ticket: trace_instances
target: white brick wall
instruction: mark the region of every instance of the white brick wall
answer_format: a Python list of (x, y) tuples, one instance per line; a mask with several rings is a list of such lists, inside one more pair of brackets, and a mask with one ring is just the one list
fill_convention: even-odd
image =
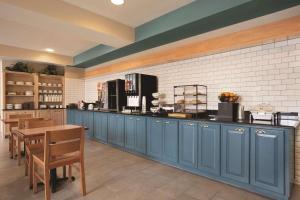
[[(300, 113), (300, 38), (296, 38), (242, 49), (211, 55), (165, 64), (109, 75), (88, 79), (85, 82), (86, 101), (95, 101), (97, 97), (96, 88), (97, 82), (120, 78), (124, 79), (124, 74), (133, 72), (151, 74), (158, 76), (159, 82), (159, 92), (166, 94), (168, 103), (173, 103), (173, 86), (184, 84), (204, 84), (208, 86), (208, 109), (217, 109), (218, 95), (221, 91), (233, 91), (241, 96), (241, 103), (248, 109), (255, 105), (262, 103), (269, 103), (273, 105), (277, 111), (295, 111)], [(297, 181), (300, 184), (300, 132), (298, 130), (296, 155)]]
[(65, 78), (65, 101), (66, 105), (70, 103), (76, 103), (80, 100), (83, 100), (85, 96), (85, 85), (83, 84), (86, 82), (82, 79)]

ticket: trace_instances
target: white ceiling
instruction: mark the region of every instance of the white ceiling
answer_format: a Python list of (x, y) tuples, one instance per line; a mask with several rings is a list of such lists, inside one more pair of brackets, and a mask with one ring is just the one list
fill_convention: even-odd
[(125, 0), (124, 6), (115, 6), (108, 0), (53, 0), (49, 1), (31, 0), (24, 1), (14, 0), (0, 0), (0, 44), (15, 47), (39, 51), (43, 51), (47, 48), (55, 49), (55, 53), (72, 57), (97, 45), (102, 44), (113, 46), (117, 48), (134, 42), (134, 29), (132, 28), (151, 20), (187, 4), (194, 0)]
[(154, 19), (167, 13), (177, 9), (194, 1), (195, 0), (125, 0), (125, 2), (122, 6), (118, 6), (114, 5), (108, 0), (61, 0), (74, 5), (81, 8), (88, 10), (92, 12), (109, 18), (132, 27), (136, 27)]

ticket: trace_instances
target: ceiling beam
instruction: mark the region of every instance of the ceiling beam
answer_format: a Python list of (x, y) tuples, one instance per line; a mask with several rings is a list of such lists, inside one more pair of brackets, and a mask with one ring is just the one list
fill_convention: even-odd
[(49, 30), (62, 31), (74, 35), (78, 35), (91, 41), (115, 47), (121, 47), (134, 42), (135, 36), (133, 28), (110, 19), (72, 5), (59, 0), (25, 0), (27, 1), (19, 0), (0, 0), (0, 17), (19, 22), (49, 29)]
[(284, 39), (288, 37), (300, 35), (300, 16), (299, 16), (275, 22), (232, 33), (203, 40), (194, 41), (188, 44), (180, 45), (174, 45), (171, 47), (158, 50), (152, 50), (136, 56), (126, 58), (120, 61), (116, 61), (112, 63), (99, 67), (95, 67), (88, 69), (86, 69), (85, 76), (87, 78), (109, 74), (118, 73), (124, 71), (167, 63), (196, 57), (198, 56), (227, 51), (235, 49), (243, 48), (263, 43), (269, 41)]
[(19, 59), (23, 60), (41, 62), (50, 63), (58, 65), (64, 65), (62, 66), (71, 65), (73, 62), (73, 58), (68, 56), (61, 55), (53, 53), (49, 53), (41, 51), (38, 51), (27, 49), (15, 47), (3, 45), (0, 44), (0, 58), (2, 58), (7, 59), (5, 58), (14, 59)]

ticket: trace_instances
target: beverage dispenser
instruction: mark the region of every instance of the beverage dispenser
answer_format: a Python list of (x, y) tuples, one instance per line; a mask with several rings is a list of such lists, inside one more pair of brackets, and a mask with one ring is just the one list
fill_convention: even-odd
[(146, 102), (146, 110), (149, 111), (151, 106), (151, 101), (153, 100), (152, 93), (156, 93), (158, 88), (157, 77), (155, 76), (142, 74), (134, 73), (132, 74), (126, 74), (125, 77), (125, 92), (127, 100), (127, 105), (126, 107), (132, 110), (134, 109), (140, 111), (141, 111), (142, 107), (142, 100), (144, 96), (146, 100), (146, 101), (144, 99), (144, 103)]

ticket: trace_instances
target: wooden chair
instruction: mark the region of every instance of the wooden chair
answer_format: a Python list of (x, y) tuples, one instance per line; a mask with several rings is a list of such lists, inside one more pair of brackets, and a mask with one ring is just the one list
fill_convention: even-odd
[[(44, 149), (43, 150), (44, 145), (43, 144), (44, 136), (35, 136), (37, 137), (30, 138), (25, 141), (25, 149), (26, 153), (25, 160), (25, 175), (29, 174), (29, 183), (30, 188), (32, 188), (33, 182), (33, 162), (32, 155), (38, 153), (42, 153)], [(55, 121), (51, 120), (43, 120), (43, 118), (34, 118), (31, 120), (24, 120), (24, 128), (39, 128), (53, 126)]]
[[(13, 137), (13, 144), (14, 142), (13, 150), (14, 150), (13, 152), (17, 153), (18, 166), (19, 165), (21, 164), (21, 147), (21, 143), (24, 142), (24, 138), (16, 132), (15, 133), (13, 129), (11, 132)], [(37, 120), (41, 120), (44, 118), (18, 118), (18, 129), (24, 129), (25, 127), (25, 123), (26, 121)], [(25, 152), (25, 149), (24, 150)]]
[[(8, 136), (9, 142), (9, 151), (11, 155), (12, 158), (14, 158), (15, 154), (14, 150), (18, 148), (17, 146), (18, 140), (17, 136), (15, 136), (13, 132), (13, 128), (17, 128), (15, 127), (9, 126), (9, 132)], [(33, 116), (33, 114), (10, 114), (9, 116), (8, 114), (8, 119), (13, 119), (32, 118)], [(22, 141), (20, 140), (19, 142), (21, 143)], [(21, 149), (21, 146), (22, 145), (19, 145), (20, 147)], [(20, 165), (20, 161), (18, 164)]]
[[(44, 145), (44, 154), (33, 154), (33, 190), (36, 194), (37, 190), (37, 182), (38, 180), (43, 182), (45, 186), (45, 199), (50, 200), (50, 177), (49, 173), (51, 169), (76, 163), (80, 163), (81, 185), (82, 195), (85, 196), (86, 194), (85, 176), (84, 163), (84, 128), (73, 128), (75, 129), (64, 130), (50, 131), (46, 132), (45, 136)], [(38, 174), (38, 168), (43, 169), (43, 175)]]

